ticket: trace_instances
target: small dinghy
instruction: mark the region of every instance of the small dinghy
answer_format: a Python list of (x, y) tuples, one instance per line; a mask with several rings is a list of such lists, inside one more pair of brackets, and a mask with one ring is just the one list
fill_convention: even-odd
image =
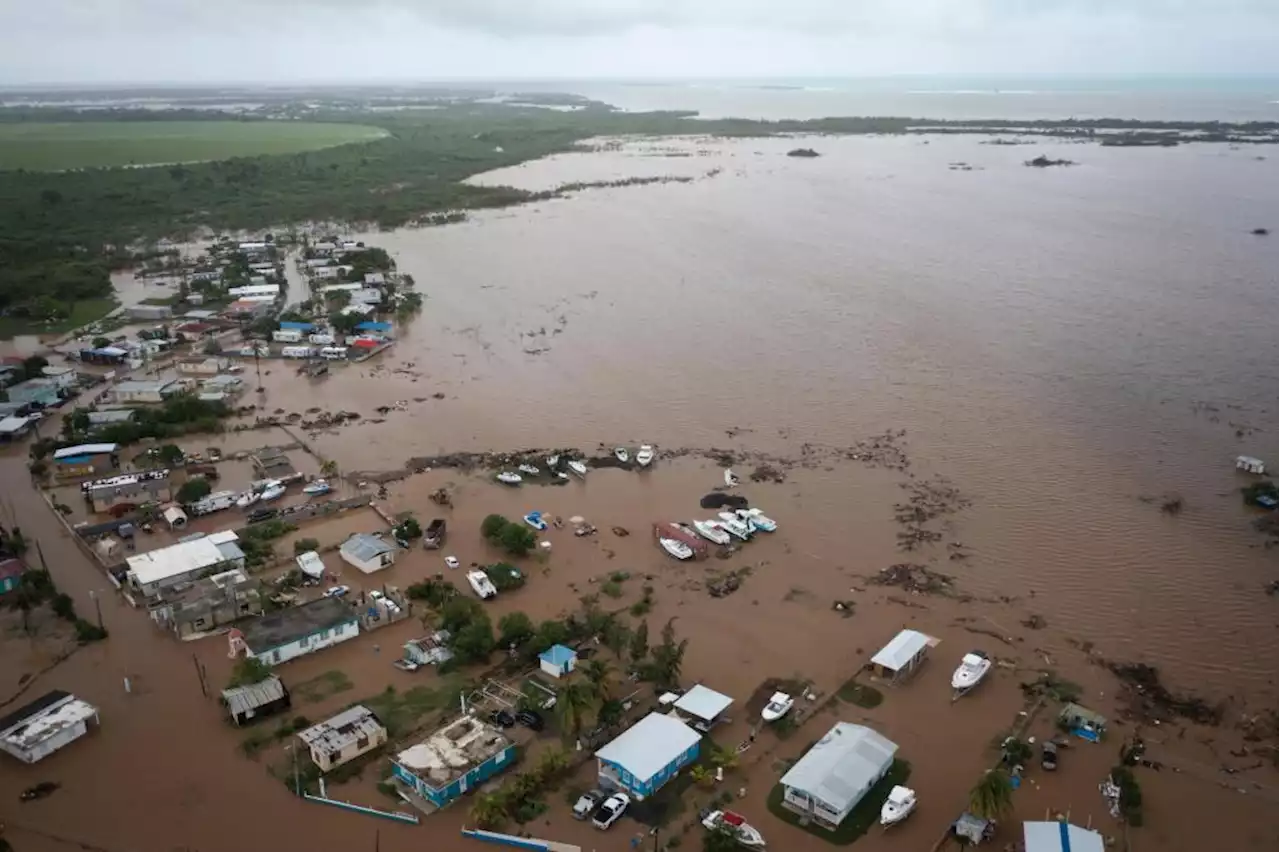
[(729, 544), (731, 539), (729, 534), (725, 531), (721, 525), (713, 521), (704, 521), (694, 520), (693, 527), (697, 534), (710, 541), (717, 544), (724, 545)]
[(751, 536), (753, 530), (750, 524), (739, 519), (735, 514), (728, 512), (723, 512), (719, 513), (719, 525), (732, 535), (744, 541), (748, 540)]
[(517, 469), (522, 473), (532, 476), (536, 476), (540, 474), (539, 468), (531, 464), (520, 464)]
[(678, 540), (664, 537), (659, 539), (660, 545), (666, 552), (675, 558), (681, 560), (686, 560), (691, 559), (694, 555), (693, 549), (687, 544)]
[(537, 511), (531, 511), (523, 517), (524, 521), (530, 526), (536, 530), (541, 531), (546, 530), (548, 526), (547, 522), (542, 517), (541, 512)]
[(775, 692), (760, 713), (762, 718), (765, 722), (774, 722), (786, 715), (794, 707), (795, 699), (787, 693)]
[(724, 479), (725, 485), (731, 488), (737, 486), (741, 479), (730, 469), (726, 469), (724, 472)]
[(655, 453), (654, 448), (650, 445), (642, 445), (636, 455), (636, 461), (639, 466), (646, 467), (651, 464), (655, 457)]
[(236, 498), (235, 505), (239, 508), (247, 508), (258, 502), (261, 496), (259, 492), (251, 490), (243, 493)]
[(304, 494), (315, 496), (329, 493), (333, 489), (325, 479), (318, 479), (308, 484), (302, 489)]
[(503, 471), (496, 474), (495, 479), (499, 482), (509, 485), (519, 485), (522, 481), (522, 477), (516, 473), (508, 471)]
[(581, 477), (585, 477), (587, 473), (588, 469), (586, 464), (577, 460), (569, 460), (567, 465), (571, 472)]
[(766, 845), (764, 838), (758, 830), (748, 824), (742, 815), (729, 811), (712, 810), (703, 816), (702, 823), (707, 830), (712, 831), (724, 829), (743, 847), (751, 849), (763, 849)]
[(271, 481), (261, 493), (260, 498), (261, 502), (268, 502), (282, 497), (286, 491), (286, 486), (282, 483), (278, 481)]
[(955, 693), (954, 697), (959, 697), (978, 685), (991, 669), (992, 663), (983, 651), (974, 651), (964, 655), (960, 665), (953, 674), (952, 681), (952, 687)]
[(903, 786), (895, 786), (891, 791), (881, 810), (880, 824), (885, 827), (904, 821), (914, 809), (917, 801), (915, 791)]
[(624, 464), (629, 463), (629, 455), (628, 450), (624, 447), (616, 447), (613, 452), (618, 461)]
[(737, 510), (737, 514), (743, 521), (749, 521), (756, 529), (767, 532), (774, 532), (777, 528), (777, 523), (770, 518), (764, 515), (760, 509), (756, 508)]

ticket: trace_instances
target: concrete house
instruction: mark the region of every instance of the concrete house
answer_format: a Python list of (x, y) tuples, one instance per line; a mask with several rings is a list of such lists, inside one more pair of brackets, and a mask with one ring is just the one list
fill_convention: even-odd
[(517, 746), (501, 730), (469, 715), (464, 715), (450, 723), (422, 742), (400, 752), (392, 761), (393, 778), (409, 793), (436, 807), (443, 807), (514, 763)]
[(2, 557), (0, 561), (0, 596), (16, 589), (20, 585), (22, 576), (27, 570), (26, 565), (19, 559), (11, 557)]
[(207, 633), (241, 619), (260, 614), (263, 608), (258, 585), (239, 568), (219, 573), (176, 588), (162, 589), (148, 608), (149, 615), (158, 626), (170, 630), (180, 639)]
[(558, 678), (565, 676), (572, 672), (576, 666), (577, 654), (574, 650), (564, 645), (556, 644), (539, 654), (540, 670), (553, 677)]
[(48, 365), (42, 368), (42, 376), (51, 380), (60, 388), (66, 390), (73, 389), (77, 384), (77, 375), (75, 371), (72, 367)]
[(325, 597), (299, 606), (255, 617), (236, 625), (249, 656), (259, 659), (269, 665), (276, 665), (354, 638), (359, 634), (359, 615), (353, 607), (339, 599)]
[(839, 722), (800, 759), (780, 780), (784, 790), (782, 806), (829, 830), (836, 829), (874, 785), (888, 773), (898, 746), (870, 728), (861, 725)]
[(26, 763), (33, 764), (87, 733), (90, 722), (98, 723), (98, 709), (62, 690), (53, 690), (0, 718), (0, 748)]
[(79, 445), (58, 449), (53, 454), (55, 476), (64, 477), (73, 477), (84, 476), (116, 470), (119, 466), (118, 445), (113, 443), (96, 443)]
[(112, 390), (114, 402), (121, 405), (136, 404), (157, 404), (162, 402), (169, 396), (179, 391), (181, 386), (172, 381), (143, 381), (127, 380), (119, 383)]
[(238, 545), (238, 536), (234, 531), (226, 530), (208, 535), (197, 534), (170, 546), (130, 557), (126, 560), (128, 565), (127, 576), (130, 585), (145, 596), (153, 596), (162, 590), (184, 583), (189, 583), (208, 575), (245, 567), (245, 555)]
[(313, 762), (323, 772), (327, 772), (383, 745), (387, 740), (387, 731), (373, 711), (362, 705), (357, 705), (299, 733), (298, 737), (308, 748)]
[(94, 512), (106, 512), (117, 506), (124, 505), (138, 506), (150, 502), (165, 502), (171, 500), (170, 470), (162, 469), (89, 481), (81, 484), (82, 494)]
[(683, 768), (693, 762), (699, 754), (701, 735), (673, 716), (653, 712), (596, 752), (599, 785), (607, 789), (620, 790), (639, 800), (654, 794)]
[(340, 547), (340, 556), (346, 562), (366, 574), (376, 572), (392, 565), (396, 557), (398, 547), (375, 535), (357, 533), (348, 538)]
[(6, 392), (9, 401), (21, 405), (30, 405), (34, 404), (43, 407), (49, 407), (59, 404), (66, 389), (55, 379), (44, 377), (39, 377), (27, 380), (9, 387)]
[(214, 376), (232, 366), (229, 358), (209, 356), (201, 358), (187, 358), (179, 359), (176, 363), (177, 372), (184, 375), (199, 376)]
[(230, 688), (222, 691), (221, 700), (234, 724), (240, 726), (291, 709), (291, 697), (283, 682), (277, 677), (273, 675), (257, 683), (245, 686)]
[(6, 416), (0, 419), (0, 441), (8, 442), (20, 439), (32, 430), (34, 421), (30, 418), (23, 416)]

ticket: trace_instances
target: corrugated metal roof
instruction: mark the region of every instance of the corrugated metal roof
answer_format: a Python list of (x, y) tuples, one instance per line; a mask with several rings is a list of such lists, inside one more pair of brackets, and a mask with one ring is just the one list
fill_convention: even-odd
[(903, 630), (888, 644), (872, 657), (872, 663), (889, 669), (896, 672), (904, 667), (929, 644), (929, 637), (922, 633), (912, 630)]
[(282, 698), (284, 694), (284, 686), (280, 679), (273, 675), (258, 683), (224, 690), (221, 696), (232, 714), (238, 716)]
[(1024, 822), (1024, 840), (1025, 852), (1103, 852), (1105, 847), (1102, 837), (1099, 833), (1064, 822)]
[(860, 799), (891, 763), (897, 750), (897, 745), (870, 728), (861, 725), (839, 722), (780, 779), (782, 784), (802, 791), (820, 800), (838, 812), (842, 812)]
[(395, 546), (374, 535), (359, 533), (347, 539), (341, 546), (341, 552), (359, 561), (368, 561), (376, 558), (382, 554), (397, 550)]
[(674, 703), (675, 708), (706, 721), (713, 720), (733, 703), (733, 698), (699, 684), (689, 690)]
[(700, 740), (702, 736), (674, 717), (666, 714), (652, 712), (642, 720), (596, 752), (596, 757), (617, 765), (642, 781), (647, 781), (657, 774)]
[(98, 443), (96, 444), (84, 444), (56, 450), (53, 455), (54, 460), (85, 455), (112, 453), (118, 449), (118, 445), (114, 443)]

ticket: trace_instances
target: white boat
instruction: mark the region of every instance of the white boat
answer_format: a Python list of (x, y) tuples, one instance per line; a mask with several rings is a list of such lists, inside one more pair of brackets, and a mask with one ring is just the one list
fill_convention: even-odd
[(540, 474), (539, 468), (531, 464), (520, 464), (517, 469), (523, 473), (532, 476), (536, 476)]
[(654, 448), (650, 445), (642, 445), (637, 452), (636, 459), (637, 464), (642, 467), (646, 467), (651, 464), (655, 457), (655, 453)]
[(734, 812), (713, 810), (703, 818), (702, 823), (706, 829), (713, 831), (723, 828), (727, 830), (742, 847), (753, 849), (763, 849), (766, 845), (764, 838), (758, 830), (748, 824), (742, 816)]
[(588, 469), (585, 463), (577, 460), (571, 460), (566, 463), (571, 472), (581, 477), (585, 477), (587, 473)]
[(235, 499), (235, 506), (239, 508), (247, 508), (257, 503), (260, 498), (260, 492), (251, 490), (243, 493)]
[(757, 508), (737, 510), (738, 517), (745, 521), (749, 521), (756, 529), (767, 532), (774, 532), (777, 528), (776, 522), (763, 514), (761, 510)]
[(570, 476), (566, 473), (561, 471), (556, 472), (556, 477), (560, 480), (568, 480)]
[(896, 824), (906, 819), (915, 808), (917, 800), (915, 791), (903, 786), (894, 786), (891, 791), (881, 810), (880, 825), (885, 826)]
[(960, 665), (953, 674), (952, 681), (952, 687), (957, 693), (962, 694), (972, 689), (987, 675), (991, 668), (993, 662), (981, 651), (974, 651), (964, 655)]
[(658, 539), (660, 544), (664, 550), (676, 559), (683, 560), (691, 559), (694, 555), (693, 549), (687, 544), (679, 540), (662, 537)]
[(522, 477), (516, 473), (508, 471), (503, 471), (496, 474), (495, 479), (503, 484), (514, 485), (519, 485), (522, 481)]
[(302, 490), (304, 494), (311, 495), (322, 495), (330, 492), (332, 488), (326, 480), (322, 479), (318, 479), (306, 485)]
[(766, 723), (776, 721), (786, 715), (794, 707), (795, 699), (787, 693), (775, 692), (760, 713), (762, 718)]
[(734, 513), (728, 512), (721, 512), (719, 515), (720, 521), (718, 522), (720, 526), (732, 535), (744, 541), (749, 539), (752, 533), (752, 528), (750, 524), (739, 519)]
[(261, 493), (260, 498), (261, 502), (268, 502), (282, 497), (286, 491), (286, 486), (282, 483), (278, 481), (271, 481)]
[(725, 485), (732, 488), (738, 485), (741, 479), (730, 469), (726, 469), (724, 472), (724, 479)]
[(695, 531), (704, 538), (716, 544), (725, 545), (730, 543), (731, 538), (721, 525), (713, 521), (704, 521), (696, 520), (691, 523)]
[(616, 447), (613, 452), (618, 461), (625, 464), (629, 461), (629, 455), (628, 450), (624, 447)]
[(546, 463), (549, 469), (554, 470), (558, 465), (560, 458), (561, 457), (557, 454), (546, 457)]
[(497, 596), (497, 590), (492, 581), (484, 571), (480, 570), (476, 570), (467, 572), (466, 578), (476, 594), (482, 599), (488, 600)]

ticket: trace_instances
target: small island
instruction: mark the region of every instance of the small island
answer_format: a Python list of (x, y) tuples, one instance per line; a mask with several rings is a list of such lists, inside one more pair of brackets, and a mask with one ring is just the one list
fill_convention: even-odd
[(815, 158), (821, 156), (817, 151), (811, 148), (798, 148), (792, 150), (787, 153), (788, 157)]
[(1077, 163), (1067, 159), (1051, 159), (1044, 155), (1040, 155), (1033, 159), (1025, 162), (1024, 165), (1029, 167), (1042, 168), (1057, 166), (1071, 166)]

